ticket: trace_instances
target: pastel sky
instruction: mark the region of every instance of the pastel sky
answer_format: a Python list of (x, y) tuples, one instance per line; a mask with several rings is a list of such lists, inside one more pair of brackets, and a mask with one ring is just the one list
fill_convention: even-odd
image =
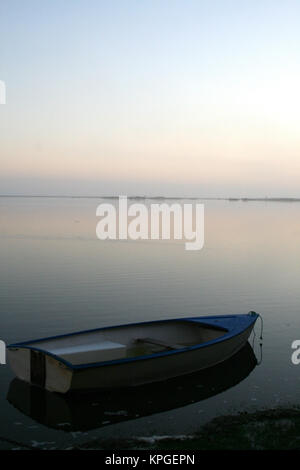
[(221, 196), (300, 196), (300, 30), (299, 26), (300, 4), (297, 0), (139, 0), (0, 0), (0, 79), (6, 82), (6, 105), (0, 105), (0, 194), (143, 194)]

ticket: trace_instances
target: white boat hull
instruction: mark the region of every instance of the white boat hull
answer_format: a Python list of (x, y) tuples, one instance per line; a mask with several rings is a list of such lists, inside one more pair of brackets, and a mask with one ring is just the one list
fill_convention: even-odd
[(97, 388), (105, 389), (135, 386), (155, 382), (190, 373), (213, 366), (231, 357), (245, 345), (253, 328), (253, 323), (250, 326), (239, 333), (221, 341), (198, 348), (176, 352), (176, 354), (154, 355), (130, 361), (117, 361), (117, 363), (89, 366), (81, 368), (70, 368), (62, 361), (52, 355), (43, 354), (39, 351), (20, 346), (11, 346), (8, 351), (8, 360), (17, 377), (27, 382), (42, 386), (48, 390), (63, 393), (75, 390), (85, 390)]

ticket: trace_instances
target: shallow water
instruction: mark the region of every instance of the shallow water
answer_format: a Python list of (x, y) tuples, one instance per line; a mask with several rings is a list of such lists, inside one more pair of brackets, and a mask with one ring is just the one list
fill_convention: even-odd
[(146, 387), (126, 394), (79, 396), (68, 399), (43, 393), (16, 381), (8, 365), (0, 365), (0, 448), (17, 448), (22, 444), (42, 448), (66, 448), (96, 438), (190, 434), (216, 415), (280, 405), (299, 405), (300, 366), (291, 363), (291, 343), (300, 337), (300, 290), (300, 203), (205, 201), (205, 244), (203, 250), (188, 252), (181, 241), (101, 241), (96, 238), (96, 206), (103, 201), (95, 199), (0, 198), (0, 293), (1, 339), (7, 343), (115, 324), (187, 316), (245, 313), (253, 309), (262, 315), (264, 324), (262, 350), (260, 346), (260, 323), (255, 324), (256, 337), (251, 336), (249, 349), (243, 356), (217, 370), (170, 381), (153, 388)]

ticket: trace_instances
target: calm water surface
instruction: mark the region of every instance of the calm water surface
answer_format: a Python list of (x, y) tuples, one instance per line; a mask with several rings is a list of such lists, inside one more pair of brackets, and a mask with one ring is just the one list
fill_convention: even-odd
[(219, 415), (279, 405), (299, 405), (300, 366), (291, 364), (291, 342), (300, 338), (300, 203), (205, 201), (205, 247), (199, 252), (187, 252), (182, 241), (99, 241), (96, 237), (96, 206), (103, 201), (95, 199), (0, 198), (0, 297), (1, 339), (8, 343), (121, 323), (198, 315), (247, 313), (250, 309), (259, 312), (264, 319), (263, 344), (260, 348), (260, 324), (258, 320), (248, 346), (239, 356), (210, 371), (125, 393), (80, 395), (70, 399), (36, 390), (15, 379), (8, 365), (0, 365), (0, 448), (18, 448), (21, 444), (41, 448), (67, 448), (95, 438), (118, 438), (189, 434), (199, 429), (200, 425)]

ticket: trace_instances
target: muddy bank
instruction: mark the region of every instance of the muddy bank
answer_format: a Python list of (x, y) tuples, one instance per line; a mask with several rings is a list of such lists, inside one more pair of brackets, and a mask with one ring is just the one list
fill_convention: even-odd
[(218, 417), (202, 427), (198, 432), (192, 435), (174, 436), (156, 436), (126, 440), (120, 440), (94, 441), (83, 444), (79, 448), (83, 450), (86, 449), (150, 449), (173, 450), (275, 450), (300, 449), (300, 408), (260, 410), (254, 413), (243, 413), (236, 415)]

